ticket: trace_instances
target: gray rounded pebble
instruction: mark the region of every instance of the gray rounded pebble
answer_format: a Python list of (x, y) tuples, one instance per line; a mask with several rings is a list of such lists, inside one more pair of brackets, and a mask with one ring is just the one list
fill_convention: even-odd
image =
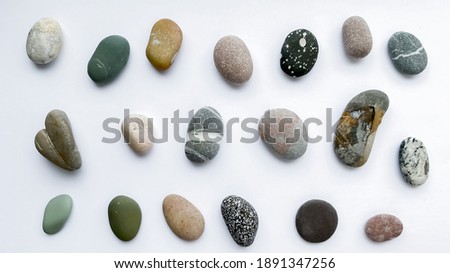
[(347, 19), (344, 23), (342, 28), (342, 32), (344, 44), (345, 49), (348, 55), (355, 58), (361, 58), (365, 57), (369, 54), (371, 50), (373, 45), (373, 41), (371, 32), (369, 27), (365, 20), (361, 17), (357, 16), (352, 16)]
[(245, 247), (249, 246), (253, 243), (257, 233), (258, 227), (258, 216), (256, 211), (252, 205), (244, 199), (237, 196), (232, 195), (227, 197), (222, 201), (221, 208), (221, 212), (225, 223), (234, 241), (239, 245)]
[(415, 75), (420, 73), (426, 68), (428, 60), (427, 54), (422, 44), (419, 39), (412, 34), (407, 32), (400, 31), (393, 34), (388, 42), (388, 51), (392, 62), (397, 70), (402, 73), (409, 75)]
[(223, 124), (222, 119), (218, 111), (211, 107), (207, 106), (200, 109), (195, 113), (188, 125), (188, 140), (185, 145), (185, 153), (187, 158), (192, 161), (198, 163), (202, 163), (211, 160), (218, 154), (220, 147), (220, 142), (223, 136)]
[(54, 60), (59, 54), (62, 46), (63, 38), (62, 32), (61, 28), (59, 24), (56, 20), (49, 18), (42, 18), (35, 23), (31, 29), (28, 34), (26, 45), (26, 49), (28, 57), (36, 64), (46, 64)]
[(402, 222), (398, 218), (393, 215), (387, 214), (380, 214), (375, 216), (374, 216), (367, 221), (365, 227), (365, 232), (369, 239), (375, 242), (382, 242), (390, 240), (396, 238), (401, 235), (403, 230), (403, 226)]
[(412, 137), (408, 137), (401, 143), (399, 151), (399, 160), (400, 170), (404, 179), (409, 183), (414, 186), (418, 186), (424, 184), (428, 178), (429, 168), (429, 158), (425, 146), (421, 140)]
[(253, 63), (251, 55), (245, 43), (238, 37), (231, 35), (222, 38), (218, 41), (214, 49), (214, 62), (217, 69), (222, 76), (229, 82), (233, 84), (240, 85), (246, 82), (251, 78), (253, 71)]
[(276, 155), (285, 159), (296, 159), (302, 156), (306, 151), (308, 138), (307, 129), (298, 115), (288, 109), (280, 108), (272, 109), (266, 111), (259, 121), (258, 128), (261, 138), (266, 145)]

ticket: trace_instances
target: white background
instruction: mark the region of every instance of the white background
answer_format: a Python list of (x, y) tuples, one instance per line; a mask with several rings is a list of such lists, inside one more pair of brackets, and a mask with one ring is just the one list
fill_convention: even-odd
[[(448, 25), (450, 6), (446, 1), (241, 1), (181, 1), (5, 1), (1, 3), (0, 23), (2, 60), (0, 81), (2, 125), (0, 136), (2, 149), (0, 189), (0, 251), (7, 252), (445, 252), (450, 251), (450, 197), (450, 158), (448, 110), (449, 87)], [(218, 156), (208, 164), (194, 165), (184, 156), (184, 144), (173, 140), (173, 127), (169, 124), (169, 142), (155, 145), (147, 156), (139, 157), (122, 141), (115, 144), (102, 143), (102, 137), (112, 137), (102, 129), (103, 120), (110, 117), (123, 118), (124, 108), (153, 117), (157, 136), (162, 134), (162, 119), (172, 117), (177, 108), (185, 118), (189, 110), (211, 105), (221, 113), (225, 122), (232, 118), (259, 118), (267, 109), (281, 107), (293, 110), (303, 119), (314, 117), (323, 120), (323, 125), (310, 127), (310, 136), (326, 135), (326, 107), (333, 111), (331, 123), (335, 124), (350, 98), (367, 89), (380, 89), (389, 95), (390, 106), (379, 128), (369, 160), (362, 168), (350, 169), (339, 162), (333, 151), (331, 142), (324, 141), (309, 145), (304, 157), (291, 162), (284, 162), (273, 156), (260, 141), (252, 144), (239, 143), (239, 138), (250, 136), (234, 124), (231, 143), (223, 142)], [(70, 119), (83, 162), (82, 168), (74, 172), (64, 171), (43, 158), (34, 147), (34, 135), (43, 128), (46, 114), (53, 109), (65, 110)], [(226, 83), (215, 68), (212, 55), (215, 42), (228, 34), (238, 35), (247, 44), (254, 62), (254, 75), (243, 87), (235, 88)], [(86, 74), (87, 63), (100, 40), (111, 34), (121, 35), (128, 39), (131, 49), (129, 62), (118, 78), (107, 86), (98, 87)], [(303, 78), (291, 80), (279, 68), (279, 52), (287, 33), (299, 28), (306, 28), (315, 34), (319, 42), (319, 57), (314, 69)], [(306, 243), (297, 233), (294, 222), (297, 209), (309, 199), (323, 199), (333, 204), (339, 215), (338, 229), (328, 241), (318, 244)], [(205, 216), (206, 226), (203, 236), (195, 242), (185, 242), (174, 235), (165, 222), (161, 207), (163, 198), (170, 193), (181, 194), (197, 206)], [(247, 248), (240, 248), (230, 237), (220, 213), (220, 201), (231, 193), (249, 200), (259, 214), (260, 225), (254, 244)], [(144, 54), (151, 28), (159, 18), (173, 19), (182, 29), (184, 38), (181, 50), (169, 71), (161, 74), (151, 66)], [(63, 48), (58, 58), (46, 67), (37, 66), (28, 59), (25, 49), (27, 34), (34, 23), (42, 17), (52, 17), (60, 22), (64, 36)], [(396, 71), (387, 54), (387, 40), (398, 30), (411, 32), (421, 40), (430, 58), (425, 72), (413, 77), (405, 77)], [(423, 140), (430, 156), (430, 177), (422, 187), (410, 187), (400, 176), (397, 155), (400, 142), (409, 135)], [(109, 228), (107, 209), (110, 200), (120, 194), (128, 195), (140, 204), (143, 215), (142, 225), (136, 239), (126, 243), (117, 239)], [(374, 42), (372, 52), (364, 59), (356, 61), (345, 56), (340, 28), (347, 17), (358, 14), (365, 18), (372, 32)], [(72, 214), (61, 233), (50, 236), (42, 231), (42, 218), (47, 201), (63, 192), (71, 195), (74, 202)], [(379, 245), (368, 240), (363, 229), (367, 219), (378, 213), (392, 213), (404, 223), (404, 233), (397, 239)], [(187, 126), (183, 124), (180, 131), (183, 137)]]

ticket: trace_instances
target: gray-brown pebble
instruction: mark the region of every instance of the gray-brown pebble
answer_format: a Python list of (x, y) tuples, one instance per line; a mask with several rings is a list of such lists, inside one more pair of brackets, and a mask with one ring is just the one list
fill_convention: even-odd
[(184, 240), (191, 241), (196, 240), (201, 237), (204, 231), (205, 224), (203, 216), (199, 210), (190, 202), (182, 196), (174, 194), (171, 194), (166, 197), (163, 202), (163, 213), (166, 221), (171, 230), (180, 238)]
[(221, 75), (229, 82), (233, 84), (240, 85), (246, 82), (251, 78), (253, 71), (253, 63), (251, 55), (245, 43), (238, 37), (231, 35), (222, 38), (218, 41), (214, 49), (214, 59), (215, 65)]
[(365, 232), (369, 239), (376, 242), (382, 242), (390, 240), (400, 236), (403, 230), (403, 225), (401, 221), (396, 217), (392, 215), (388, 214), (381, 214), (374, 216), (367, 221), (365, 228)]
[(348, 55), (355, 58), (361, 58), (365, 57), (369, 54), (371, 50), (373, 45), (373, 41), (371, 32), (369, 27), (365, 20), (361, 17), (357, 16), (352, 16), (345, 21), (342, 28), (343, 39), (344, 43), (345, 49)]

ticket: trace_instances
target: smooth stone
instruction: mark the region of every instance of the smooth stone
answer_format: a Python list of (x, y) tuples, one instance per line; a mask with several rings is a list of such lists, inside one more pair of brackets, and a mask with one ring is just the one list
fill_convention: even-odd
[(404, 179), (409, 183), (414, 186), (418, 186), (424, 184), (428, 178), (429, 168), (429, 158), (425, 146), (421, 140), (412, 137), (408, 137), (401, 143), (399, 151), (399, 163), (401, 172)]
[(377, 129), (381, 122), (383, 117), (389, 106), (389, 98), (384, 92), (377, 90), (368, 90), (356, 95), (347, 105), (337, 125), (335, 134), (334, 145), (334, 150), (340, 161), (349, 166), (354, 167), (359, 167), (365, 164), (369, 157), (375, 137)]
[(112, 35), (105, 38), (100, 42), (89, 61), (87, 69), (89, 77), (96, 83), (101, 83), (108, 82), (116, 78), (127, 64), (130, 53), (130, 46), (128, 42), (124, 37), (117, 35)]
[(277, 156), (287, 159), (296, 159), (302, 156), (306, 152), (308, 136), (307, 130), (302, 121), (295, 113), (287, 109), (278, 108), (276, 109), (271, 109), (266, 111), (259, 121), (258, 128), (261, 138), (266, 145)]
[(121, 126), (125, 141), (128, 143), (132, 150), (139, 154), (144, 154), (148, 152), (152, 146), (153, 130), (153, 125), (152, 120), (143, 115), (137, 114), (131, 114), (125, 118)]
[(427, 54), (425, 49), (419, 39), (412, 34), (407, 32), (400, 31), (393, 34), (388, 42), (388, 51), (392, 62), (397, 70), (402, 73), (409, 75), (415, 75), (420, 73), (426, 68), (428, 60)]
[(201, 237), (204, 231), (205, 224), (203, 216), (199, 210), (190, 202), (182, 196), (174, 194), (172, 194), (165, 197), (162, 208), (165, 219), (172, 232), (180, 238), (184, 240), (191, 241), (196, 240)]
[(78, 150), (72, 131), (70, 122), (65, 112), (58, 110), (53, 110), (47, 114), (45, 121), (45, 129), (40, 130), (35, 137), (35, 146), (39, 153), (56, 165), (64, 169), (71, 171), (79, 169), (82, 164), (81, 156)]
[(123, 241), (129, 241), (133, 239), (137, 234), (140, 228), (142, 217), (141, 210), (137, 202), (131, 198), (123, 195), (120, 195), (112, 199), (108, 207), (108, 215), (110, 226), (112, 230), (116, 237)]
[(335, 233), (338, 223), (338, 216), (334, 207), (326, 201), (320, 200), (310, 200), (305, 203), (298, 209), (295, 222), (297, 231), (302, 238), (307, 241), (313, 243), (319, 243), (327, 240)]
[(348, 55), (355, 58), (361, 58), (365, 57), (369, 54), (371, 50), (373, 45), (373, 41), (371, 32), (369, 26), (363, 18), (359, 16), (352, 16), (347, 19), (344, 23), (342, 28), (342, 32), (344, 44), (345, 49)]
[(300, 29), (293, 31), (286, 37), (281, 49), (280, 67), (288, 75), (295, 78), (303, 76), (310, 72), (314, 66), (317, 60), (319, 49), (318, 41), (314, 35), (309, 31), (305, 29)]
[(161, 19), (155, 23), (151, 31), (149, 41), (146, 50), (146, 55), (151, 64), (158, 70), (166, 70), (171, 66), (175, 59), (180, 49), (182, 44), (183, 36), (182, 32), (179, 26), (173, 21), (169, 19)]
[(220, 143), (224, 132), (222, 118), (218, 111), (211, 107), (207, 106), (198, 110), (194, 115), (188, 125), (188, 140), (185, 146), (185, 153), (187, 158), (193, 162), (202, 163), (213, 159), (218, 154), (220, 147)]
[(217, 69), (224, 79), (233, 84), (240, 85), (246, 82), (251, 78), (253, 71), (253, 61), (249, 50), (244, 42), (237, 36), (230, 35), (222, 38), (218, 41), (214, 49), (214, 62)]
[(249, 202), (242, 198), (237, 196), (232, 195), (227, 197), (222, 201), (221, 208), (221, 212), (225, 223), (227, 227), (230, 234), (235, 242), (239, 245), (245, 247), (250, 246), (254, 241), (257, 233), (258, 227), (258, 216), (256, 211), (252, 205)]
[(43, 220), (43, 231), (48, 234), (55, 234), (59, 232), (64, 226), (70, 216), (72, 210), (73, 202), (71, 197), (67, 194), (63, 194), (55, 197), (49, 201), (45, 209)]
[(365, 232), (369, 239), (376, 242), (382, 242), (390, 240), (396, 238), (401, 235), (403, 229), (403, 225), (401, 221), (396, 217), (392, 215), (388, 214), (380, 214), (375, 216), (374, 216), (367, 221), (365, 227)]
[(36, 64), (46, 64), (54, 60), (59, 54), (62, 46), (63, 40), (63, 36), (61, 28), (59, 24), (56, 20), (49, 18), (42, 18), (35, 23), (29, 32), (26, 43), (26, 49), (28, 57)]

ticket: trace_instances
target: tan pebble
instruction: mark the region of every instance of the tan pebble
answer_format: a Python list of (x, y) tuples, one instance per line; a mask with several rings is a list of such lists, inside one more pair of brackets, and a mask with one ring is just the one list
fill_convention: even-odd
[(143, 115), (137, 114), (131, 114), (126, 117), (122, 123), (122, 132), (124, 136), (125, 140), (134, 151), (139, 154), (143, 154), (147, 153), (150, 149), (153, 143), (152, 144), (153, 127), (152, 120)]
[(146, 55), (151, 64), (158, 70), (165, 70), (169, 68), (172, 64), (181, 46), (183, 37), (182, 32), (179, 26), (173, 21), (169, 19), (161, 19), (155, 23), (151, 31), (149, 41), (146, 50)]
[(190, 202), (182, 196), (174, 194), (171, 194), (166, 197), (163, 202), (163, 213), (167, 223), (172, 231), (180, 238), (184, 240), (190, 241), (197, 240), (203, 233), (205, 224), (203, 216), (199, 210)]

